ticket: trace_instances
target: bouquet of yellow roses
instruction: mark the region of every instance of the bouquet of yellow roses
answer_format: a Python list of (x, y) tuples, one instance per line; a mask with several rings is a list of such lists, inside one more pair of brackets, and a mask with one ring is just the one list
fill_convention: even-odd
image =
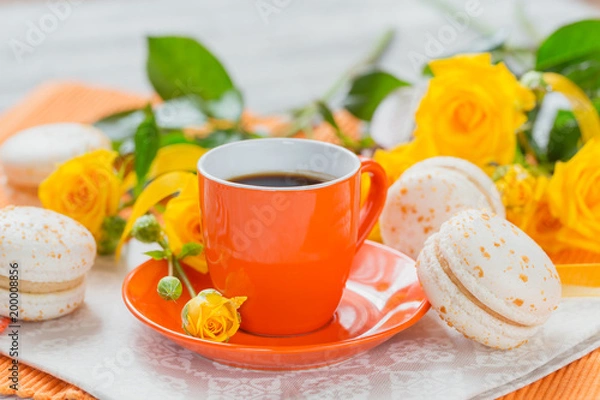
[[(600, 181), (600, 121), (596, 110), (584, 92), (568, 79), (555, 73), (544, 73), (526, 76), (520, 83), (503, 63), (491, 64), (491, 54), (461, 55), (428, 63), (433, 76), (415, 114), (414, 140), (389, 150), (376, 150), (374, 157), (387, 171), (392, 183), (411, 165), (426, 158), (439, 155), (459, 157), (471, 161), (489, 173), (495, 180), (507, 212), (507, 218), (527, 232), (549, 253), (555, 255), (564, 249), (575, 248), (600, 253), (600, 243), (597, 239), (600, 229), (599, 195)], [(549, 162), (533, 150), (535, 144), (527, 130), (531, 130), (527, 112), (534, 109), (537, 99), (553, 89), (571, 100), (575, 120), (579, 123), (580, 137), (574, 144), (573, 155)]]

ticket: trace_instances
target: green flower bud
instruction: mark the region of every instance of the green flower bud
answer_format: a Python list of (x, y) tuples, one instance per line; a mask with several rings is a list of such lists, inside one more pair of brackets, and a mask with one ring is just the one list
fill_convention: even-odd
[(109, 216), (104, 219), (101, 229), (100, 237), (97, 244), (97, 250), (98, 254), (103, 255), (113, 254), (126, 225), (126, 220), (119, 216)]
[(523, 85), (532, 89), (544, 88), (547, 86), (543, 78), (543, 73), (536, 71), (529, 71), (523, 75), (520, 81), (522, 85)]
[(162, 228), (153, 214), (148, 214), (138, 218), (134, 224), (131, 231), (131, 235), (138, 240), (144, 243), (153, 243), (157, 242), (161, 240), (162, 234), (161, 236)]
[(171, 276), (167, 276), (162, 278), (159, 282), (157, 286), (157, 291), (160, 297), (166, 300), (177, 300), (181, 296), (182, 292), (182, 285), (179, 279), (175, 277)]

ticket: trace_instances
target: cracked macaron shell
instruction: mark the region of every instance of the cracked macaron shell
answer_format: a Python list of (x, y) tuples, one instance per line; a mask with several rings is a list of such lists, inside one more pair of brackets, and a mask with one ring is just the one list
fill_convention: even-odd
[(492, 180), (477, 166), (465, 160), (453, 157), (434, 157), (415, 164), (404, 173), (388, 190), (388, 198), (379, 220), (383, 242), (387, 245), (405, 253), (413, 258), (417, 257), (428, 237), (439, 230), (440, 226), (455, 214), (466, 209), (484, 209), (504, 217), (505, 213), (500, 196)]
[(9, 276), (10, 263), (18, 262), (19, 279), (31, 282), (64, 282), (73, 280), (82, 276), (91, 268), (94, 262), (96, 251), (96, 245), (93, 236), (83, 225), (70, 218), (50, 210), (34, 207), (24, 207), (8, 206), (0, 210), (0, 275)]
[(561, 296), (561, 285), (555, 266), (547, 255), (536, 242), (517, 227), (504, 219), (479, 210), (468, 210), (458, 214), (442, 225), (437, 235), (438, 246), (440, 254), (446, 261), (450, 270), (465, 288), (483, 304), (511, 321), (528, 326), (533, 326), (543, 324), (559, 304)]

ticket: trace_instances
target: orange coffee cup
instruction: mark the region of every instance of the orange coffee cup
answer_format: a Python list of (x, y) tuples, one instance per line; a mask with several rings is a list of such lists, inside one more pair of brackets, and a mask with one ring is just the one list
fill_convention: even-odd
[[(343, 147), (311, 140), (268, 138), (231, 143), (209, 150), (198, 162), (202, 224), (207, 262), (214, 287), (228, 297), (247, 296), (247, 300), (240, 309), (243, 329), (253, 333), (268, 335), (286, 335), (306, 333), (322, 327), (330, 321), (341, 299), (354, 256), (377, 221), (386, 198), (386, 176), (384, 170), (372, 160), (359, 157)], [(264, 173), (288, 173), (305, 175), (328, 180), (314, 185), (280, 187), (253, 186), (229, 181), (236, 177)], [(364, 172), (371, 176), (369, 194), (361, 208), (361, 176)]]

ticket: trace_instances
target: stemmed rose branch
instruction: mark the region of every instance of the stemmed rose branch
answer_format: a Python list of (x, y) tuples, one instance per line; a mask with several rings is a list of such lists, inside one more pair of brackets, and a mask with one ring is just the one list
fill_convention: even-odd
[(162, 228), (153, 214), (147, 214), (138, 218), (134, 224), (131, 232), (131, 236), (143, 243), (151, 244), (154, 243), (159, 245), (162, 250), (152, 250), (144, 253), (156, 260), (166, 260), (168, 264), (168, 275), (162, 278), (159, 282), (157, 288), (158, 293), (164, 300), (176, 300), (182, 295), (182, 285), (180, 279), (183, 281), (191, 297), (195, 297), (196, 293), (180, 263), (181, 260), (189, 256), (191, 257), (201, 254), (203, 247), (200, 243), (192, 242), (185, 243), (180, 253), (176, 255), (170, 247)]

